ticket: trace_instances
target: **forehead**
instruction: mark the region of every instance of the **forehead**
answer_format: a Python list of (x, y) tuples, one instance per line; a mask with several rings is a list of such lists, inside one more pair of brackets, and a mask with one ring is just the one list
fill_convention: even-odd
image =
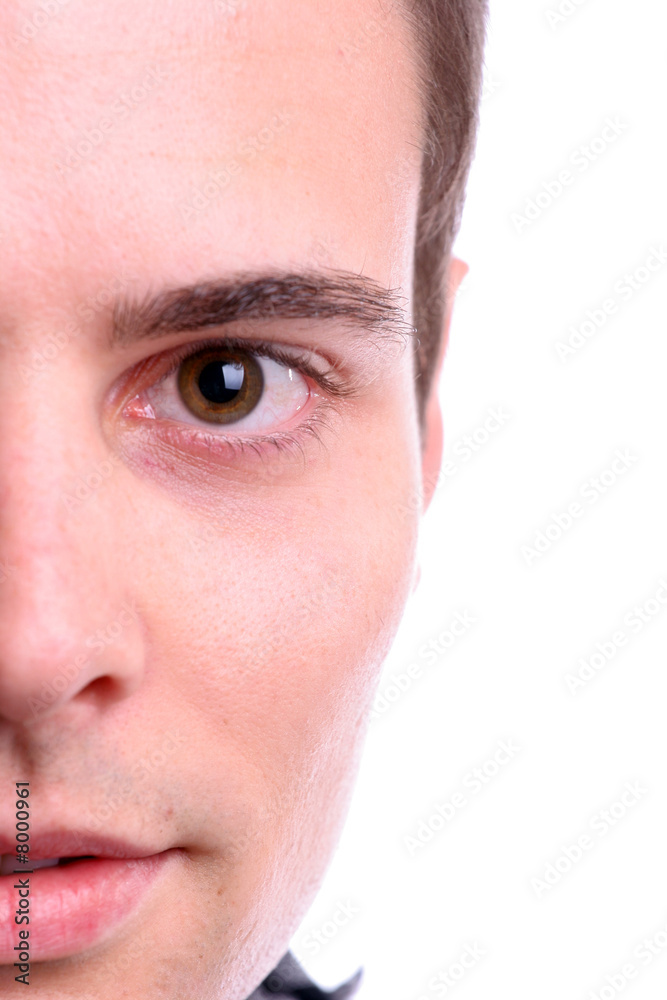
[(421, 140), (421, 111), (411, 33), (396, 4), (374, 0), (180, 0), (160, 4), (71, 0), (51, 14), (13, 2), (3, 4), (0, 17), (4, 49), (0, 63), (0, 100), (3, 111), (3, 156), (0, 165), (0, 228), (9, 247), (0, 292), (19, 308), (36, 306), (41, 295), (78, 293), (128, 269), (150, 282), (196, 280), (235, 267), (330, 262), (393, 285), (405, 271), (412, 250), (419, 178), (415, 154)]

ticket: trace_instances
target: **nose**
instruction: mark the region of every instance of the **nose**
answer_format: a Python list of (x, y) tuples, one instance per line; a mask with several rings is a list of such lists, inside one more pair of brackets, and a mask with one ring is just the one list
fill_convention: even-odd
[(122, 501), (117, 478), (123, 465), (115, 459), (100, 430), (89, 388), (80, 372), (79, 385), (71, 372), (69, 378), (55, 370), (22, 386), (9, 364), (0, 379), (0, 722), (32, 723), (83, 702), (92, 703), (97, 710), (132, 694), (142, 681), (144, 656), (140, 615), (132, 594), (128, 547), (122, 545)]

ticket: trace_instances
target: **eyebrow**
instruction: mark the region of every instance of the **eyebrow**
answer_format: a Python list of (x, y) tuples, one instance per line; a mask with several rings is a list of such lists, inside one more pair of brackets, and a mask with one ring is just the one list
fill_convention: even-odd
[(405, 298), (398, 289), (387, 288), (370, 277), (337, 269), (329, 269), (327, 274), (316, 271), (288, 272), (270, 274), (242, 273), (219, 280), (163, 290), (142, 300), (120, 299), (114, 307), (110, 346), (116, 348), (140, 340), (157, 338), (169, 333), (191, 331), (248, 320), (293, 319), (342, 320), (370, 339), (379, 335), (382, 340), (415, 337), (417, 331), (408, 321), (405, 310)]

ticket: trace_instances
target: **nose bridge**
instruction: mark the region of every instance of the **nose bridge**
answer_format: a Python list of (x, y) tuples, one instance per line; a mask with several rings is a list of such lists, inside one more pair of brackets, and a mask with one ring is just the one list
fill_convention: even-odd
[(131, 602), (121, 565), (123, 549), (115, 544), (119, 512), (114, 503), (114, 479), (120, 464), (110, 452), (95, 418), (91, 386), (86, 391), (84, 374), (69, 357), (53, 363), (51, 370), (28, 380), (14, 379), (0, 378), (0, 713), (16, 719), (30, 717), (29, 705), (50, 690), (49, 711), (70, 700), (98, 676), (112, 675), (126, 688), (138, 665), (137, 615), (126, 613)]
[(66, 509), (65, 500), (70, 494), (64, 487), (66, 480), (54, 474), (47, 460), (59, 464), (53, 455), (44, 455), (40, 450), (23, 459), (19, 468), (16, 462), (4, 463), (0, 447), (0, 476), (8, 480), (3, 485), (3, 500), (0, 506), (0, 559), (4, 567), (5, 580), (0, 599), (0, 633), (6, 627), (23, 632), (23, 640), (29, 644), (36, 638), (43, 645), (49, 632), (53, 633), (50, 643), (56, 655), (58, 646), (64, 646), (70, 629), (66, 628), (67, 608), (76, 598), (81, 622), (85, 617), (94, 594), (99, 605), (104, 589), (104, 576), (108, 568), (107, 560), (94, 560), (95, 519), (92, 508)]
[(96, 457), (101, 458), (105, 450), (102, 440), (96, 441), (86, 413), (86, 403), (79, 393), (76, 376), (63, 365), (23, 380), (15, 376), (21, 361), (14, 360), (14, 379), (11, 362), (0, 366), (6, 370), (0, 381), (0, 556), (17, 565), (31, 564), (36, 592), (43, 585), (62, 586), (75, 564), (84, 557), (80, 544), (81, 536), (93, 527), (92, 506), (84, 504), (82, 490), (75, 490), (79, 479), (88, 473)]

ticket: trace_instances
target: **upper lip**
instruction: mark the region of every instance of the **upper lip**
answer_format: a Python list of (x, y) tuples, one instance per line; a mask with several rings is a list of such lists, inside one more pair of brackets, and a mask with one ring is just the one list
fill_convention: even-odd
[[(148, 857), (161, 852), (164, 848), (157, 848), (134, 844), (120, 838), (100, 835), (84, 830), (52, 830), (34, 831), (29, 829), (28, 854), (29, 860), (39, 860), (90, 855), (102, 858), (131, 859)], [(16, 835), (10, 836), (0, 832), (0, 854), (17, 854)]]

